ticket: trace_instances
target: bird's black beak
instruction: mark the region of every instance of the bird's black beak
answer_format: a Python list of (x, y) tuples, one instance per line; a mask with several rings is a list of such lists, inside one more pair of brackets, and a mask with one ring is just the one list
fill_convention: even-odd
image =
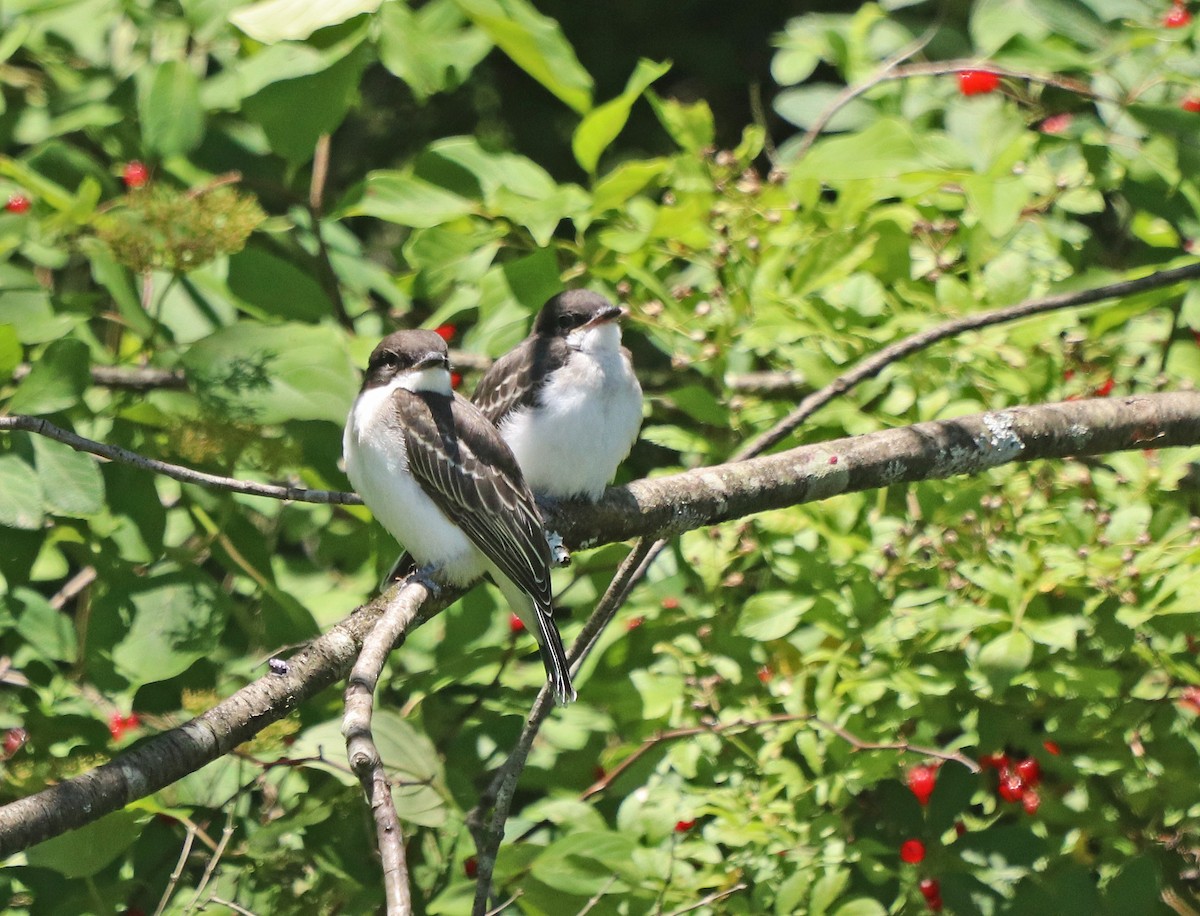
[(628, 314), (627, 310), (621, 306), (611, 305), (598, 312), (592, 319), (588, 321), (585, 327), (596, 327), (602, 324), (612, 321), (618, 321), (624, 319)]
[(448, 354), (443, 352), (431, 351), (420, 358), (414, 368), (420, 370), (430, 368), (441, 368), (449, 370), (450, 366)]

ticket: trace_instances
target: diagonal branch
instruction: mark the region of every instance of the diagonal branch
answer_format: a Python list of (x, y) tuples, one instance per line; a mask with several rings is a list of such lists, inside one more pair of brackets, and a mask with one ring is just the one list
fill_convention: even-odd
[[(259, 678), (190, 722), (161, 734), (96, 769), (0, 807), (0, 859), (90, 822), (159, 790), (227, 754), (325, 688), (345, 677), (358, 655), (364, 638), (390, 604), (402, 598), (398, 588), (359, 608), (325, 634), (300, 648), (279, 671)], [(448, 590), (424, 603), (413, 625), (432, 617), (459, 597), (459, 591)]]
[(569, 509), (562, 505), (546, 509), (546, 523), (575, 548), (644, 536), (665, 537), (759, 512), (892, 484), (974, 474), (1015, 461), (1094, 455), (1125, 450), (1200, 444), (1200, 392), (1180, 391), (1118, 398), (1105, 398), (1020, 407), (953, 419), (934, 421), (809, 445), (766, 456), (637, 481), (620, 488), (610, 488), (598, 503)]
[(85, 452), (169, 477), (184, 482), (256, 496), (316, 503), (361, 504), (361, 498), (353, 493), (258, 483), (208, 473), (143, 456), (123, 448), (91, 440), (61, 428), (40, 417), (24, 415), (0, 417), (0, 430), (20, 430), (39, 434), (63, 443), (78, 451)]
[[(1200, 392), (1172, 392), (1152, 395), (1030, 406), (889, 430), (793, 449), (782, 453), (634, 483), (608, 491), (599, 504), (562, 506), (549, 514), (549, 524), (572, 544), (589, 546), (637, 537), (666, 537), (759, 512), (899, 482), (940, 479), (978, 472), (1012, 462), (1102, 454), (1115, 451), (1200, 445)], [(227, 753), (348, 672), (366, 635), (398, 589), (364, 606), (290, 658), (284, 672), (263, 677), (190, 722), (158, 736), (101, 767), (0, 808), (0, 858), (94, 820), (154, 792)], [(424, 603), (412, 626), (425, 621), (459, 597), (460, 592), (445, 590)]]
[(1200, 261), (1177, 268), (1160, 271), (1138, 278), (1087, 289), (1031, 299), (1014, 305), (964, 316), (933, 327), (887, 346), (862, 361), (828, 385), (804, 398), (797, 407), (771, 429), (747, 443), (731, 457), (734, 461), (758, 455), (780, 442), (821, 407), (860, 383), (876, 376), (889, 365), (941, 341), (966, 332), (1063, 309), (1096, 303), (1107, 299), (1124, 297), (1190, 280), (1200, 278)]

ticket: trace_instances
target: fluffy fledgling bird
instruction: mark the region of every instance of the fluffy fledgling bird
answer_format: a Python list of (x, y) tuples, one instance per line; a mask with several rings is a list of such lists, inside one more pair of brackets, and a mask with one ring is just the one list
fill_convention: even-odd
[(471, 399), (495, 425), (513, 452), (531, 488), (538, 496), (598, 499), (635, 442), (642, 421), (642, 394), (628, 350), (622, 347), (620, 321), (626, 312), (600, 295), (586, 290), (568, 290), (548, 300), (537, 315), (531, 335), (493, 365), (480, 381)]
[(513, 455), (490, 421), (475, 407), (452, 391), (446, 342), (432, 331), (398, 331), (383, 339), (371, 354), (365, 379), (349, 415), (342, 444), (348, 477), (368, 508), (422, 568), (431, 569), (440, 581), (463, 587), (488, 572), (526, 627), (537, 637), (547, 675), (558, 702), (565, 703), (575, 698), (563, 645), (554, 623), (550, 577), (551, 555), (532, 494)]

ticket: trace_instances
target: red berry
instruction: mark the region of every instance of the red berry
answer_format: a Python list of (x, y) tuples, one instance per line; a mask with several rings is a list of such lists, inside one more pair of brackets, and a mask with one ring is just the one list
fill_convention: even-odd
[(1020, 801), (1025, 792), (1025, 783), (1019, 775), (1009, 772), (1002, 772), (998, 787), (998, 793), (1003, 800), (1010, 802)]
[(1191, 113), (1200, 113), (1200, 97), (1190, 97), (1180, 102), (1180, 108)]
[(1200, 687), (1196, 686), (1190, 686), (1183, 689), (1177, 702), (1182, 708), (1189, 709), (1195, 713), (1200, 714)]
[(960, 93), (965, 96), (971, 96), (990, 93), (996, 90), (999, 84), (999, 76), (993, 72), (976, 70), (961, 70), (957, 75)]
[(514, 634), (522, 632), (525, 630), (525, 625), (519, 616), (514, 613), (510, 615), (510, 631)]
[(148, 168), (140, 161), (135, 160), (126, 164), (124, 168), (122, 177), (127, 188), (132, 190), (140, 188), (146, 185), (149, 181), (150, 176)]
[(451, 387), (456, 390), (460, 387), (463, 380), (461, 373), (455, 372), (451, 372)]
[(1099, 386), (1094, 391), (1095, 396), (1106, 397), (1113, 391), (1115, 384), (1113, 379), (1109, 377)]
[(920, 891), (927, 901), (929, 900), (940, 897), (940, 884), (938, 880), (931, 878), (926, 878), (920, 881), (919, 887)]
[(602, 765), (596, 765), (593, 770), (593, 775), (594, 781), (599, 781), (604, 779), (607, 775), (606, 771)]
[(907, 782), (908, 786), (922, 806), (928, 805), (935, 786), (937, 775), (937, 767), (929, 765), (920, 765), (910, 768), (907, 774)]
[(24, 728), (17, 727), (8, 730), (5, 734), (3, 741), (3, 753), (4, 759), (10, 758), (25, 745), (28, 739), (28, 733)]
[(981, 768), (985, 770), (993, 768), (1002, 771), (1006, 770), (1009, 765), (1009, 759), (1007, 755), (1002, 752), (997, 754), (985, 755), (979, 758), (979, 764)]
[(696, 819), (690, 819), (688, 820), (679, 820), (675, 825), (674, 829), (676, 833), (684, 833), (690, 831), (696, 824)]
[(1041, 777), (1040, 765), (1036, 759), (1031, 757), (1027, 757), (1018, 762), (1015, 767), (1017, 773), (1028, 788), (1033, 788), (1039, 784)]
[(673, 597), (669, 597), (662, 599), (661, 604), (662, 609), (667, 610), (673, 610), (679, 608), (679, 602), (677, 598)]
[(1051, 115), (1044, 119), (1039, 128), (1042, 133), (1053, 135), (1064, 133), (1071, 125), (1073, 121), (1073, 115), (1069, 113), (1059, 113), (1061, 114)]
[(954, 825), (954, 829), (957, 837), (961, 838), (967, 831), (965, 824), (961, 821), (956, 821)]
[(626, 626), (627, 631), (632, 631), (642, 626), (645, 621), (645, 617), (640, 615), (634, 617), (627, 621)]
[(109, 727), (110, 733), (114, 741), (120, 741), (126, 733), (139, 727), (141, 721), (135, 712), (127, 716), (123, 716), (119, 713), (113, 713), (109, 719)]
[(7, 212), (17, 215), (22, 215), (28, 212), (31, 207), (31, 200), (23, 194), (15, 193), (9, 197), (5, 208)]
[(472, 856), (464, 861), (464, 873), (468, 879), (475, 879), (478, 871), (478, 864), (476, 856)]
[(456, 326), (452, 324), (442, 324), (435, 329), (435, 331), (444, 341), (448, 342), (453, 338), (456, 333)]
[(772, 680), (774, 673), (771, 667), (763, 664), (757, 671), (757, 678), (764, 684), (768, 683)]
[(926, 853), (925, 845), (920, 839), (908, 839), (901, 844), (900, 851), (900, 857), (903, 862), (910, 864), (918, 864), (924, 860)]
[(943, 902), (940, 896), (927, 900), (927, 906), (931, 912), (938, 913), (942, 911), (943, 907)]
[(1050, 754), (1054, 756), (1059, 756), (1061, 753), (1061, 749), (1057, 742), (1048, 739), (1043, 742), (1044, 749)]
[(1181, 4), (1177, 4), (1165, 15), (1162, 21), (1163, 25), (1168, 28), (1181, 28), (1186, 26), (1191, 22), (1192, 17), (1189, 11)]
[(1040, 805), (1040, 796), (1035, 790), (1029, 789), (1024, 792), (1021, 800), (1023, 808), (1028, 815), (1035, 815)]

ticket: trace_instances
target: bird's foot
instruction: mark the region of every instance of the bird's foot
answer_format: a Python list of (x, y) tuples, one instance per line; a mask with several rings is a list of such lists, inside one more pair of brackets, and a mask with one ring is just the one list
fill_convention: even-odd
[(436, 579), (437, 575), (441, 570), (441, 564), (432, 564), (412, 571), (406, 576), (406, 581), (422, 585), (427, 588), (432, 596), (437, 597), (442, 592), (442, 586)]
[(551, 552), (552, 562), (556, 567), (564, 568), (570, 566), (571, 562), (571, 554), (564, 544), (562, 536), (555, 532), (546, 530), (545, 535)]

